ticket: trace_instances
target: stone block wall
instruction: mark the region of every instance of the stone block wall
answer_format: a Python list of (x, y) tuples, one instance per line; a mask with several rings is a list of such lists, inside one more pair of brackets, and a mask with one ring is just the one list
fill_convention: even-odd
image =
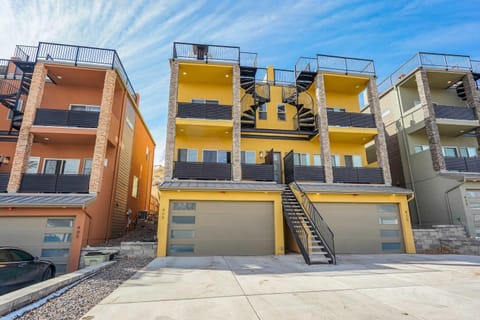
[(413, 229), (415, 244), (417, 253), (452, 253), (470, 255), (480, 255), (480, 240), (467, 237), (466, 231), (463, 226), (453, 225), (435, 225), (431, 228), (419, 229)]

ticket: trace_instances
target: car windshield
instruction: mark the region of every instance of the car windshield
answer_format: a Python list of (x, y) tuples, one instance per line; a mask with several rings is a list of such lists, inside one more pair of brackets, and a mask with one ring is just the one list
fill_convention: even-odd
[(24, 251), (15, 249), (9, 249), (10, 253), (12, 256), (12, 261), (29, 261), (33, 260), (33, 257), (28, 253)]

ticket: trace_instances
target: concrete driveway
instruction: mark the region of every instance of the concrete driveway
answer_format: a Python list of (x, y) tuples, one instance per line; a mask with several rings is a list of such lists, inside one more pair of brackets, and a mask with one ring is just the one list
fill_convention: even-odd
[(415, 319), (478, 319), (480, 311), (480, 257), (451, 255), (397, 255), (343, 255), (338, 258), (338, 266), (324, 265), (307, 266), (300, 255), (249, 257), (177, 257), (158, 258), (112, 293), (81, 319), (133, 319), (137, 320), (160, 319), (238, 319), (242, 320), (257, 319)]

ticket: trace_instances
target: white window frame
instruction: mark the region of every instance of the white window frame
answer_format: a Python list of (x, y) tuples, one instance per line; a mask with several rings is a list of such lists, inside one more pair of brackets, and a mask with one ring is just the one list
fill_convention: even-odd
[[(207, 151), (212, 151), (216, 152), (216, 162), (212, 162), (215, 163), (231, 163), (231, 151), (226, 150), (212, 149), (203, 149), (202, 152), (202, 162), (204, 163), (205, 161), (204, 156), (204, 152)], [(227, 157), (227, 162), (219, 162), (219, 152), (226, 152), (227, 154), (227, 156), (229, 152), (230, 154), (230, 162), (228, 162), (228, 156)], [(211, 161), (210, 163), (212, 163)]]
[(137, 176), (133, 175), (132, 181), (132, 185), (131, 196), (136, 199), (138, 199), (139, 187), (139, 178)]
[(91, 172), (93, 163), (93, 159), (91, 158), (86, 158), (83, 160), (83, 164), (82, 173), (84, 175), (86, 174), (85, 171), (87, 161), (90, 161), (91, 162), (90, 169), (90, 173), (87, 175), (91, 175)]
[[(278, 104), (277, 107), (277, 120), (280, 121), (286, 121), (286, 105), (284, 104)], [(280, 108), (283, 107), (283, 112), (280, 111)], [(281, 120), (281, 115), (284, 118), (282, 119)]]
[(345, 157), (351, 157), (352, 159), (352, 167), (356, 168), (360, 168), (363, 167), (363, 161), (361, 155), (355, 154), (347, 154), (349, 155), (344, 155), (344, 161), (346, 167), (346, 159)]
[[(320, 154), (313, 154), (313, 166), (322, 166), (322, 155)], [(315, 160), (318, 159), (318, 161)]]
[[(310, 154), (308, 153), (294, 153), (294, 165), (301, 166), (310, 166)], [(298, 161), (295, 161), (295, 159), (298, 159)]]
[(214, 104), (218, 105), (219, 104), (219, 100), (215, 99), (200, 99), (192, 98), (191, 101), (191, 103), (208, 104)]
[(333, 167), (341, 167), (341, 163), (340, 156), (339, 154), (331, 154), (331, 162)]
[(459, 151), (457, 147), (455, 146), (442, 146), (442, 154), (445, 158), (447, 156), (445, 150), (446, 148), (455, 150), (456, 154), (456, 156), (454, 157), (458, 158), (459, 156)]
[[(465, 157), (469, 158), (477, 157), (478, 155), (477, 148), (473, 147), (458, 146), (458, 153), (460, 157), (464, 157), (462, 154), (462, 149), (465, 149), (467, 153), (467, 156)], [(475, 155), (470, 155), (469, 149), (470, 150), (473, 149), (475, 153), (473, 154)]]
[[(179, 150), (187, 150), (187, 156), (186, 161), (182, 161), (183, 162), (198, 162), (198, 149), (192, 148), (178, 148), (177, 151), (177, 158), (178, 156)], [(190, 160), (189, 161), (190, 151), (195, 151), (195, 159), (194, 161)], [(177, 161), (181, 162), (181, 160), (178, 157)]]
[[(414, 153), (418, 153), (429, 150), (429, 145), (414, 145)], [(421, 150), (422, 151), (417, 151), (417, 148), (420, 148)]]
[[(79, 168), (81, 159), (75, 158), (44, 158), (43, 162), (42, 173), (45, 173), (46, 164), (48, 160), (63, 161), (73, 160), (77, 160), (76, 173), (70, 173), (73, 174), (79, 174)], [(65, 161), (62, 165), (62, 170), (60, 171), (63, 171), (65, 166)], [(65, 173), (61, 173), (62, 175)]]
[[(100, 113), (101, 107), (100, 105), (94, 105), (80, 104), (76, 104), (74, 103), (69, 105), (69, 110), (72, 110), (72, 106), (75, 107), (83, 107), (86, 109), (84, 110), (74, 110), (77, 111), (93, 112), (97, 112)], [(95, 110), (88, 110), (89, 108), (93, 109)]]
[[(262, 103), (264, 104), (259, 105), (258, 110), (258, 119), (261, 120), (267, 120), (268, 118), (268, 107), (266, 103)], [(263, 114), (266, 116), (263, 118), (259, 115)], [(262, 110), (262, 107), (264, 107), (264, 110)]]

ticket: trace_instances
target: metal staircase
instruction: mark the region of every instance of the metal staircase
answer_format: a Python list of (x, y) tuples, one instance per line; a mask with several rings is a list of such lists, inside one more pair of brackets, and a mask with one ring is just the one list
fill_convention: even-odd
[[(266, 69), (253, 67), (248, 67), (240, 66), (240, 85), (243, 90), (244, 88), (244, 94), (241, 100), (242, 109), (241, 122), (241, 128), (256, 128), (256, 112), (259, 106), (270, 101), (270, 86), (267, 80), (267, 76)], [(264, 73), (259, 74), (259, 69)], [(262, 74), (263, 78), (261, 78)]]
[[(307, 264), (336, 264), (336, 260), (334, 248), (334, 237), (333, 233), (328, 226), (309, 199), (307, 195), (303, 192), (296, 182), (292, 182), (289, 187), (286, 187), (282, 193), (283, 215), (294, 237)], [(301, 203), (299, 202), (297, 197), (301, 197)]]
[[(0, 103), (11, 111), (11, 122), (8, 134), (14, 134), (14, 129), (17, 133), (20, 130), (23, 119), (23, 112), (20, 104), (20, 100), (23, 95), (28, 95), (31, 85), (35, 62), (30, 62), (18, 60), (11, 60), (10, 63), (13, 63), (17, 69), (21, 70), (21, 79), (17, 79), (15, 75), (11, 78), (7, 77), (7, 74), (0, 80)], [(8, 73), (8, 67), (4, 71)]]
[(295, 72), (295, 84), (292, 86), (282, 86), (282, 102), (295, 106), (297, 109), (297, 114), (295, 118), (296, 124), (296, 130), (303, 131), (307, 131), (311, 132), (316, 130), (315, 114), (313, 110), (314, 106), (313, 98), (311, 96), (307, 91), (314, 81), (317, 72), (305, 71)]
[[(455, 84), (454, 85), (456, 92), (457, 95), (461, 100), (466, 101), (467, 99), (465, 91), (465, 89), (463, 81), (460, 81)], [(472, 73), (475, 81), (476, 83), (480, 78), (480, 74), (478, 73)]]

